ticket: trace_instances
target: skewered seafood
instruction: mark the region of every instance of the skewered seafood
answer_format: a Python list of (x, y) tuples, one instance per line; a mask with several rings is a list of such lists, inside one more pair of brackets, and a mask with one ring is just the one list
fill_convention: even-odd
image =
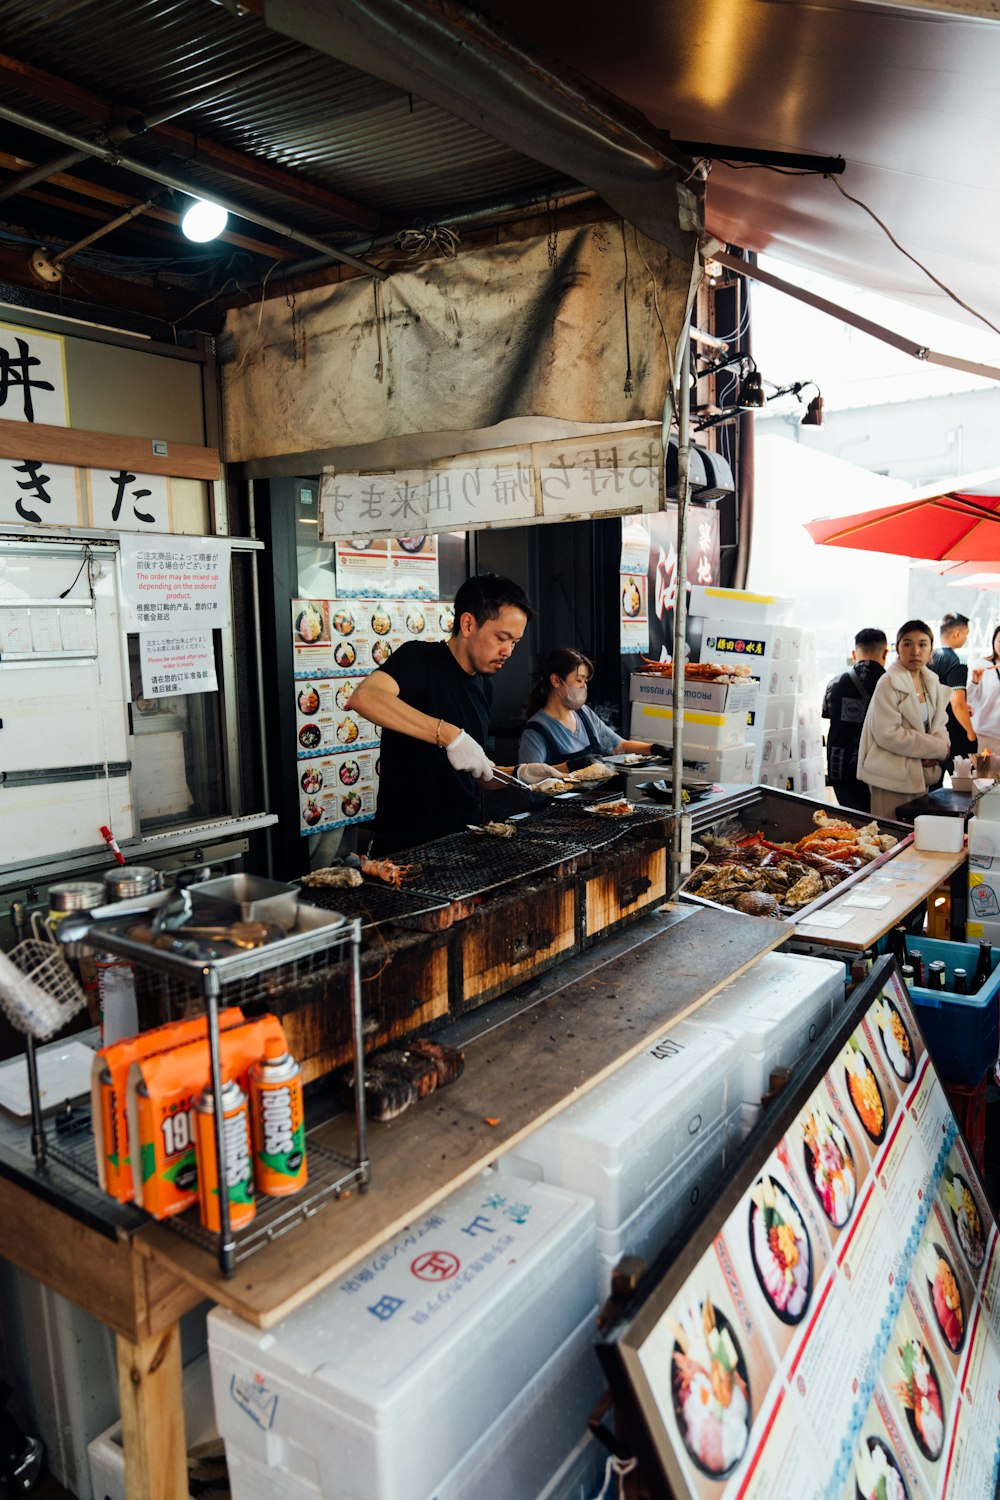
[(340, 866), (326, 867), (312, 871), (301, 877), (301, 882), (304, 886), (318, 888), (353, 888), (363, 884), (363, 877), (360, 869), (345, 865)]
[(470, 825), (470, 831), (483, 835), (507, 839), (512, 838), (516, 832), (516, 825), (511, 822), (491, 820), (481, 825)]
[(363, 855), (359, 856), (362, 873), (367, 876), (379, 879), (392, 886), (398, 888), (406, 881), (414, 878), (419, 872), (419, 865), (399, 865), (389, 858), (373, 859)]

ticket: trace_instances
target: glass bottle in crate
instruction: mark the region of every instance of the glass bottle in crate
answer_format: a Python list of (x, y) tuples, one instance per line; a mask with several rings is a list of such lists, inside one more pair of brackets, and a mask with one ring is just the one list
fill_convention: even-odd
[(976, 993), (986, 984), (992, 974), (992, 952), (991, 945), (983, 939), (979, 945), (979, 956), (972, 983), (972, 992)]
[(969, 993), (969, 985), (967, 972), (964, 968), (956, 967), (953, 974), (952, 982), (950, 987), (952, 992), (958, 994), (965, 995)]

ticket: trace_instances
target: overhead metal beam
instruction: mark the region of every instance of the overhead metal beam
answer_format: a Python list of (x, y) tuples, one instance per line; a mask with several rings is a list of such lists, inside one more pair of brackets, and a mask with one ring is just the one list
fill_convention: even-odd
[(430, 102), (526, 156), (593, 190), (625, 219), (690, 264), (703, 228), (704, 182), (695, 162), (671, 146), (643, 115), (579, 74), (515, 45), (483, 15), (456, 0), (323, 0), (263, 0), (264, 19), (269, 28)]
[(21, 112), (0, 103), (0, 118), (42, 135), (137, 175), (193, 197), (202, 198), (215, 203), (241, 218), (351, 266), (365, 274), (381, 280), (387, 278), (388, 272), (347, 252), (334, 247), (315, 237), (272, 218), (255, 209), (249, 209), (222, 194), (208, 193), (176, 176), (127, 157), (115, 147), (104, 147), (44, 122), (37, 121)]

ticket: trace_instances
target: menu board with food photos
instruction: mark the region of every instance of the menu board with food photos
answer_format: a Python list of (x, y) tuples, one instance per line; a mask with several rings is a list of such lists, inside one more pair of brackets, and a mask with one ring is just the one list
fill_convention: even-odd
[(643, 1462), (660, 1470), (672, 1494), (704, 1500), (822, 1495), (833, 1500), (915, 1500), (919, 1497), (994, 1497), (1000, 1465), (1000, 1240), (980, 1179), (928, 1054), (898, 970), (887, 957), (849, 1000), (844, 1019), (817, 1048), (816, 1062), (787, 1088), (734, 1167), (726, 1185), (685, 1248), (671, 1247), (659, 1281), (656, 1273), (600, 1347), (620, 1414)]
[(387, 661), (392, 652), (407, 641), (439, 641), (450, 636), (453, 616), (451, 603), (405, 599), (363, 598), (327, 600), (292, 600), (296, 744), (300, 800), (300, 834), (307, 835), (373, 819), (377, 793), (380, 729), (350, 708), (351, 696), (362, 679)]

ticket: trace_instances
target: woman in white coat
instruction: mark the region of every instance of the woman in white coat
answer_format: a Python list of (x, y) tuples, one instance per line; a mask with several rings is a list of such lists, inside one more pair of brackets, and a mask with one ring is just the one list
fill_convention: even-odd
[(858, 777), (871, 787), (871, 809), (873, 816), (895, 817), (898, 804), (915, 798), (942, 780), (942, 764), (950, 752), (946, 716), (950, 691), (927, 666), (933, 649), (933, 633), (923, 620), (908, 620), (896, 635), (897, 658), (876, 685), (863, 725), (858, 758)]
[(1000, 626), (993, 632), (991, 652), (973, 666), (970, 672), (967, 696), (973, 719), (978, 745), (981, 750), (989, 749), (1000, 754)]

